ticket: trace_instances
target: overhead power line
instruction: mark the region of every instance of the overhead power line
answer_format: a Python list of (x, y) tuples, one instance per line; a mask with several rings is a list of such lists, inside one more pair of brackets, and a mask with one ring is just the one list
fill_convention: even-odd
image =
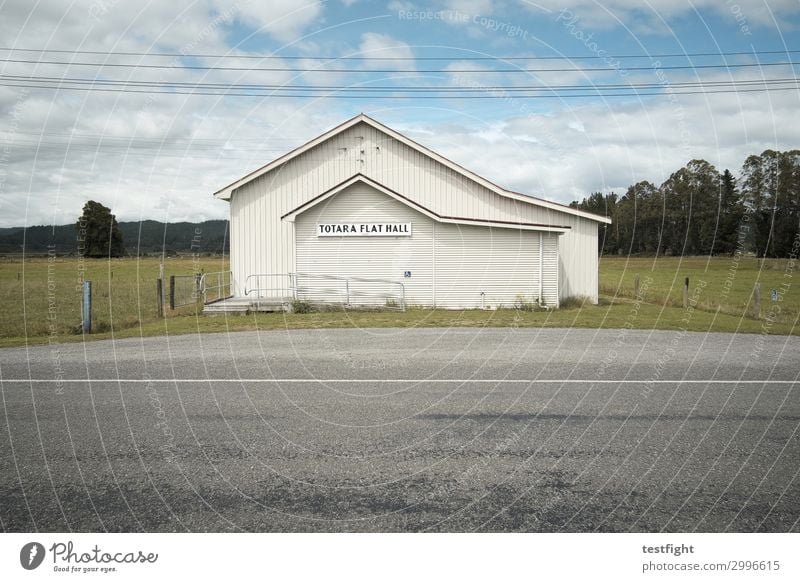
[[(494, 92), (478, 95), (414, 95), (402, 94), (398, 95), (386, 94), (345, 94), (333, 92), (321, 93), (280, 93), (276, 91), (239, 93), (226, 91), (200, 91), (136, 89), (109, 87), (46, 85), (4, 83), (0, 82), (0, 86), (25, 88), (95, 92), (153, 94), (230, 97), (257, 97), (261, 98), (276, 97), (333, 99), (443, 99), (476, 100), (499, 99), (583, 98), (600, 97), (640, 97), (665, 95), (662, 90), (645, 92), (639, 91), (616, 93), (597, 92), (593, 93), (571, 93), (561, 94), (552, 92), (541, 94), (498, 94)], [(711, 90), (705, 89), (684, 91), (686, 90), (671, 91), (673, 95), (684, 95), (786, 91), (798, 91), (798, 86), (782, 87), (770, 87)]]
[(185, 65), (163, 65), (132, 63), (113, 63), (19, 59), (1, 58), (0, 62), (24, 64), (73, 66), (103, 68), (118, 68), (180, 70), (263, 72), (316, 73), (384, 74), (407, 73), (428, 74), (437, 73), (449, 74), (453, 73), (488, 74), (590, 72), (618, 72), (621, 68), (627, 71), (677, 70), (720, 69), (730, 69), (756, 67), (794, 66), (800, 63), (792, 61), (780, 62), (758, 63), (709, 64), (701, 65), (673, 65), (625, 67), (591, 67), (549, 68), (459, 69), (401, 69), (397, 68), (385, 69), (320, 68), (252, 67)]
[[(61, 139), (72, 141), (77, 139), (84, 140), (121, 140), (125, 143), (132, 141), (148, 143), (158, 145), (165, 143), (178, 143), (183, 142), (188, 145), (203, 144), (221, 145), (228, 144), (232, 145), (239, 144), (243, 147), (251, 147), (253, 143), (262, 145), (265, 141), (265, 137), (251, 138), (237, 137), (228, 139), (193, 137), (165, 136), (159, 137), (148, 137), (132, 135), (120, 135), (104, 133), (55, 132), (47, 131), (28, 131), (17, 129), (12, 130), (6, 129), (0, 129), (0, 133), (15, 137), (22, 136), (33, 136), (40, 139), (43, 137)], [(296, 143), (296, 138), (290, 137), (271, 136), (268, 140), (270, 144), (280, 142)]]
[[(349, 93), (371, 93), (392, 92), (421, 93), (481, 93), (489, 91), (521, 92), (532, 91), (561, 91), (622, 89), (627, 90), (652, 89), (664, 89), (663, 83), (561, 84), (469, 86), (447, 86), (441, 87), (412, 85), (296, 85), (237, 83), (226, 83), (117, 79), (7, 75), (0, 75), (0, 80), (55, 84), (69, 86), (76, 85), (81, 86), (85, 85), (101, 87), (106, 86), (128, 88), (168, 88), (211, 89), (228, 91), (235, 90), (295, 92), (345, 91)], [(766, 79), (737, 79), (706, 81), (689, 81), (669, 83), (671, 88), (732, 88), (750, 86), (768, 86), (792, 84), (798, 85), (800, 77), (782, 77)]]
[[(800, 49), (737, 51), (671, 53), (647, 54), (624, 54), (603, 56), (595, 55), (512, 56), (439, 56), (385, 57), (364, 55), (326, 56), (281, 55), (272, 53), (259, 55), (251, 54), (242, 55), (230, 54), (187, 53), (79, 50), (63, 49), (43, 49), (8, 47), (0, 47), (0, 51), (7, 52), (41, 53), (111, 56), (163, 57), (178, 58), (251, 59), (260, 60), (274, 59), (281, 60), (319, 60), (342, 61), (512, 61), (614, 59), (651, 59), (676, 58), (754, 56), (759, 55), (786, 55), (800, 53)], [(444, 47), (422, 46), (416, 49), (440, 49)]]
[[(462, 85), (433, 86), (425, 84), (422, 74), (442, 74), (573, 73), (670, 70), (688, 71), (749, 68), (792, 67), (800, 63), (791, 61), (758, 63), (693, 64), (616, 67), (496, 68), (327, 68), (325, 63), (317, 67), (230, 66), (175, 63), (166, 64), (119, 62), (97, 62), (7, 58), (0, 58), (0, 63), (64, 67), (62, 75), (0, 74), (0, 86), (62, 91), (231, 97), (259, 97), (361, 99), (507, 99), (610, 97), (642, 97), (669, 94), (682, 95), (791, 91), (800, 89), (798, 76), (766, 78), (678, 81), (670, 82), (551, 84), (543, 82), (536, 84), (469, 83)], [(298, 84), (191, 81), (100, 78), (101, 71), (116, 68), (139, 70), (273, 72), (299, 76), (303, 73), (408, 74), (396, 79), (404, 84)], [(7, 52), (36, 52), (41, 54), (104, 55), (108, 57), (197, 57), (240, 58), (240, 55), (220, 55), (122, 52), (54, 49), (0, 48)], [(700, 56), (771, 55), (800, 53), (800, 50), (766, 51), (708, 53), (666, 53), (658, 55), (622, 55), (628, 58), (658, 58)], [(70, 66), (97, 68), (94, 78), (64, 75)], [(348, 56), (337, 60), (418, 60), (413, 57), (378, 57)], [(509, 57), (504, 60), (543, 60), (555, 57)], [(287, 59), (279, 55), (245, 55), (249, 58)], [(447, 57), (420, 57), (419, 60), (457, 60)], [(463, 60), (500, 60), (493, 57), (475, 57)], [(295, 55), (291, 59), (309, 58)]]

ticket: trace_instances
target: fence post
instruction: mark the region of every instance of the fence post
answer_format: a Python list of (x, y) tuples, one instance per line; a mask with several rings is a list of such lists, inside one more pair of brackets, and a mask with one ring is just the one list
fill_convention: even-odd
[(349, 297), (350, 299), (349, 284), (349, 279), (347, 279), (345, 280), (346, 284), (346, 305), (348, 305), (350, 304)]
[(204, 282), (204, 275), (198, 272), (195, 276), (195, 301), (201, 303), (205, 304), (205, 299), (203, 290)]
[(91, 333), (92, 325), (92, 302), (91, 281), (83, 281), (82, 312), (82, 329), (83, 333)]
[(754, 296), (753, 309), (755, 318), (760, 319), (761, 311), (761, 283), (757, 281), (754, 285), (754, 290), (753, 292)]
[(171, 311), (175, 309), (175, 276), (171, 275), (169, 279), (169, 306)]
[(160, 319), (164, 317), (164, 303), (163, 282), (163, 278), (158, 278), (156, 287), (157, 293), (157, 315)]
[(640, 275), (636, 273), (635, 277), (634, 286), (634, 298), (639, 301), (640, 295)]
[(684, 308), (688, 308), (689, 299), (688, 301), (689, 293), (689, 277), (686, 277), (684, 282), (683, 291), (683, 306)]

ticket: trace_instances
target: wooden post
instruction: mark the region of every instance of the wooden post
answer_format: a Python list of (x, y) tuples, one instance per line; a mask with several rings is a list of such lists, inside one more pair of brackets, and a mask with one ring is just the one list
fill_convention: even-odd
[(760, 319), (761, 311), (761, 283), (757, 281), (754, 285), (753, 298), (753, 310), (755, 318)]
[(175, 276), (171, 275), (169, 279), (169, 306), (171, 311), (175, 309)]
[(163, 283), (163, 279), (158, 278), (156, 288), (157, 286), (157, 314), (159, 318), (164, 318), (164, 300)]
[(689, 302), (689, 279), (690, 278), (686, 277), (684, 282), (683, 291), (683, 306), (684, 308), (688, 308)]
[(634, 286), (634, 296), (636, 300), (640, 300), (640, 275), (636, 273), (635, 277)]
[(83, 333), (91, 333), (92, 325), (92, 304), (91, 281), (83, 281), (82, 312), (82, 329)]

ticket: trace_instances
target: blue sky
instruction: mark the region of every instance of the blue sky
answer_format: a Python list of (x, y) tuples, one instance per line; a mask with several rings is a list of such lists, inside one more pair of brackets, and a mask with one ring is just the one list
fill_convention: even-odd
[[(597, 190), (622, 192), (631, 183), (647, 179), (657, 184), (694, 157), (738, 173), (745, 156), (765, 150), (800, 148), (800, 130), (795, 118), (800, 102), (796, 81), (772, 92), (679, 95), (664, 89), (685, 82), (724, 82), (796, 77), (796, 65), (718, 69), (672, 69), (668, 66), (787, 62), (792, 54), (756, 55), (752, 52), (800, 50), (800, 4), (795, 0), (760, 1), (596, 0), (513, 2), (498, 0), (389, 1), (208, 0), (169, 3), (93, 0), (29, 2), (13, 0), (0, 5), (0, 28), (5, 58), (94, 62), (279, 68), (283, 71), (164, 70), (0, 62), (0, 75), (193, 83), (364, 86), (471, 89), (474, 95), (488, 95), (487, 84), (506, 87), (651, 83), (656, 96), (525, 99), (519, 96), (500, 99), (349, 99), (278, 97), (238, 97), (59, 90), (0, 85), (0, 226), (70, 222), (87, 197), (109, 204), (121, 219), (197, 220), (226, 217), (227, 205), (210, 197), (213, 191), (362, 110), (505, 187), (565, 203)], [(20, 52), (19, 48), (95, 51), (227, 55), (223, 58), (184, 58)], [(751, 54), (724, 57), (653, 57), (662, 53), (743, 52)], [(572, 70), (491, 74), (474, 70), (523, 67)], [(469, 60), (475, 57), (577, 57), (573, 59), (520, 61)], [(352, 68), (352, 73), (291, 73), (296, 68)], [(296, 59), (259, 60), (238, 58), (265, 54)], [(336, 60), (345, 57), (380, 57), (384, 60)], [(640, 59), (619, 59), (619, 55), (641, 55)]]

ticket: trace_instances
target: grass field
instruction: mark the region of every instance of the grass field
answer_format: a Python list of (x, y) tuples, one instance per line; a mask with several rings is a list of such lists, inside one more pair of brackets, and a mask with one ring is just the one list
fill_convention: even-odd
[[(78, 327), (81, 317), (79, 284), (82, 276), (92, 281), (94, 305), (93, 339), (237, 330), (325, 327), (442, 327), (455, 326), (630, 328), (785, 334), (800, 334), (797, 324), (800, 313), (800, 284), (793, 283), (794, 265), (786, 260), (767, 260), (763, 264), (754, 259), (707, 258), (604, 258), (601, 262), (601, 302), (598, 306), (577, 303), (553, 312), (535, 312), (508, 310), (489, 311), (473, 310), (455, 311), (411, 309), (404, 313), (344, 311), (306, 314), (253, 314), (245, 316), (211, 317), (197, 315), (194, 306), (180, 308), (161, 320), (157, 316), (155, 281), (160, 270), (157, 258), (105, 260), (84, 260), (60, 257), (53, 260), (41, 258), (22, 261), (0, 260), (0, 291), (7, 307), (0, 312), (0, 346), (79, 341), (84, 338)], [(203, 257), (166, 259), (165, 275), (189, 275), (199, 269), (209, 272), (228, 270), (226, 258)], [(762, 282), (762, 317), (758, 320), (751, 315), (751, 293), (756, 280)], [(697, 309), (682, 309), (682, 284), (685, 276), (690, 277), (690, 296)], [(634, 302), (634, 277), (638, 272), (641, 281), (642, 303)], [(773, 288), (781, 290), (781, 302), (772, 305), (769, 290)]]
[[(93, 329), (98, 332), (136, 328), (141, 324), (157, 320), (157, 301), (156, 280), (159, 274), (159, 262), (158, 258), (124, 259), (85, 259), (58, 257), (52, 260), (39, 258), (23, 261), (0, 260), (0, 294), (7, 307), (0, 312), (0, 341), (11, 338), (61, 336), (74, 335), (81, 320), (81, 278), (92, 281), (93, 311)], [(166, 258), (165, 263), (165, 275), (188, 275), (201, 269), (207, 272), (228, 270), (228, 259), (210, 257), (184, 258)], [(175, 312), (169, 316), (179, 316), (195, 312), (191, 306)]]
[[(753, 291), (756, 281), (761, 283), (761, 314), (763, 319), (770, 315), (776, 322), (788, 323), (795, 322), (800, 314), (800, 272), (795, 282), (795, 271), (800, 270), (800, 262), (784, 259), (769, 259), (762, 261), (752, 257), (742, 257), (737, 260), (730, 257), (682, 257), (638, 258), (602, 258), (600, 269), (600, 293), (609, 296), (634, 297), (634, 278), (637, 273), (640, 277), (640, 291), (644, 291), (646, 302), (682, 307), (684, 278), (689, 276), (689, 295), (697, 294), (697, 308), (707, 311), (715, 311), (739, 317), (753, 316)], [(774, 307), (771, 300), (771, 288), (779, 291), (780, 302)]]

